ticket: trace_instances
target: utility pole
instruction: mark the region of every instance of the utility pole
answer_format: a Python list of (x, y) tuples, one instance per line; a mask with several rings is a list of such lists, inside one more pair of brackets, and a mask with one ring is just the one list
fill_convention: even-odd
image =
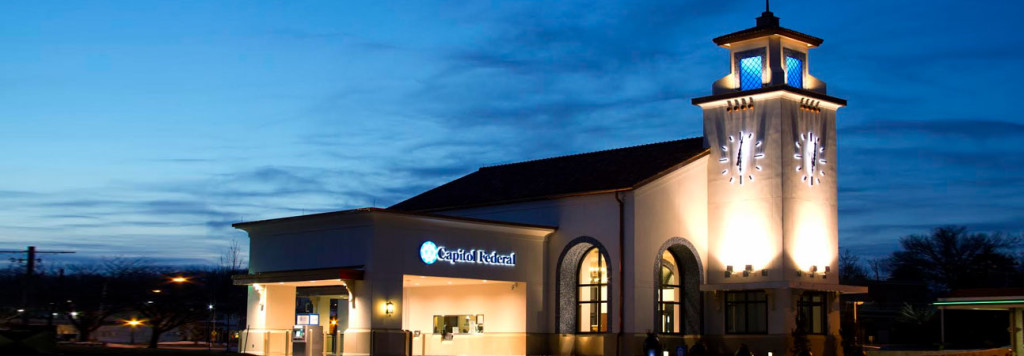
[(21, 313), (23, 325), (28, 325), (30, 315), (30, 311), (28, 307), (28, 302), (30, 298), (30, 292), (35, 272), (37, 262), (42, 262), (41, 258), (37, 258), (37, 254), (67, 254), (74, 253), (74, 251), (37, 251), (36, 246), (28, 246), (26, 250), (0, 250), (0, 253), (19, 254), (25, 254), (27, 258), (11, 258), (12, 262), (26, 262), (26, 271), (23, 283), (22, 294)]

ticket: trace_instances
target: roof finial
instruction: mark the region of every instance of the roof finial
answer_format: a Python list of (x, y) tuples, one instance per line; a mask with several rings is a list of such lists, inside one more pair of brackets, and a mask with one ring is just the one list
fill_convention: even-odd
[(766, 2), (766, 8), (765, 12), (770, 12), (769, 0), (764, 1)]

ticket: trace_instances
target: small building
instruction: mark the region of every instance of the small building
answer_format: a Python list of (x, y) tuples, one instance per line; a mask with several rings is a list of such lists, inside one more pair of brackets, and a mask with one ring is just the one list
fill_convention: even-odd
[(1013, 355), (1024, 355), (1024, 288), (981, 288), (973, 289), (954, 290), (946, 298), (939, 298), (933, 305), (939, 309), (941, 322), (941, 343), (946, 344), (947, 335), (946, 314), (947, 310), (1000, 311), (1005, 311), (1008, 317), (1008, 328), (1010, 348)]
[(779, 19), (767, 10), (757, 19), (756, 26), (713, 39), (728, 52), (729, 74), (713, 83), (711, 95), (691, 100), (703, 110), (704, 136), (666, 142), (486, 167), (384, 209), (367, 208), (234, 224), (250, 236), (250, 274), (236, 277), (236, 283), (249, 285), (248, 329), (242, 332), (242, 352), (271, 355), (287, 349), (291, 325), (307, 323), (323, 326), (326, 354), (363, 355), (640, 355), (648, 332), (658, 334), (663, 351), (674, 356), (702, 341), (712, 354), (732, 354), (744, 343), (757, 355), (792, 353), (794, 330), (806, 332), (814, 355), (840, 355), (839, 294), (866, 292), (865, 287), (839, 285), (837, 275), (837, 207), (836, 112), (847, 101), (827, 95), (825, 83), (809, 74), (809, 50), (822, 44), (821, 39), (779, 26)]

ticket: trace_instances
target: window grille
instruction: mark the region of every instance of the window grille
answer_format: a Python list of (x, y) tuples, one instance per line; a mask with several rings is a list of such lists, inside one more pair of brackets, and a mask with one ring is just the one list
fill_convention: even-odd
[(740, 82), (741, 90), (747, 90), (762, 88), (762, 71), (763, 67), (762, 60), (762, 56), (758, 55), (741, 58), (739, 64), (740, 74)]
[(792, 56), (786, 56), (786, 81), (789, 86), (799, 88), (803, 88), (802, 84), (803, 74), (803, 60)]

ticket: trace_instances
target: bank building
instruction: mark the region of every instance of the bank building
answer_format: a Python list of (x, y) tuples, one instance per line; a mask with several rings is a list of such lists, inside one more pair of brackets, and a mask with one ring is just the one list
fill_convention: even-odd
[(240, 352), (270, 355), (642, 355), (648, 331), (657, 335), (662, 345), (661, 355), (684, 355), (699, 341), (713, 354), (731, 355), (744, 343), (757, 356), (792, 354), (793, 330), (805, 330), (814, 355), (841, 355), (839, 294), (867, 292), (864, 287), (839, 285), (837, 275), (837, 194), (836, 113), (847, 101), (827, 95), (825, 83), (810, 74), (810, 51), (824, 40), (779, 26), (779, 19), (766, 9), (753, 27), (713, 39), (715, 44), (728, 51), (728, 74), (713, 83), (710, 95), (691, 99), (703, 112), (703, 136), (665, 142), (485, 167), (384, 209), (368, 208), (237, 223), (250, 237), (250, 273), (234, 277), (236, 284), (249, 286), (247, 328), (240, 333)]

